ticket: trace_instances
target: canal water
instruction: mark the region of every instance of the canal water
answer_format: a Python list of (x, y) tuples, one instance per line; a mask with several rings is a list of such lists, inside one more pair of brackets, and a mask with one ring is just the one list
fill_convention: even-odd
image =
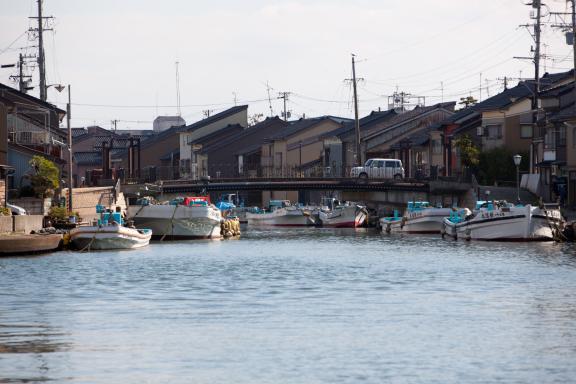
[(40, 257), (0, 258), (0, 383), (54, 382), (87, 383), (534, 383), (574, 383), (576, 379), (576, 248), (566, 244), (520, 244), (451, 242), (432, 237), (384, 235), (364, 230), (246, 230), (241, 240), (163, 243), (135, 251), (86, 253), (62, 252)]

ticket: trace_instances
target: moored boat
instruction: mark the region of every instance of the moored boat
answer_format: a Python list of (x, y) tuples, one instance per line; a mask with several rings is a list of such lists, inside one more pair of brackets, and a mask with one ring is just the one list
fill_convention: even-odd
[(252, 212), (246, 212), (246, 218), (249, 226), (277, 226), (294, 227), (315, 225), (315, 221), (310, 212), (297, 206), (292, 205), (289, 200), (270, 200), (268, 211)]
[(140, 248), (148, 245), (152, 235), (152, 230), (148, 229), (138, 229), (125, 226), (122, 218), (120, 212), (105, 212), (97, 208), (97, 212), (101, 214), (100, 218), (96, 225), (76, 227), (70, 231), (70, 241), (76, 249), (100, 250), (129, 249)]
[(134, 221), (136, 228), (149, 228), (153, 230), (153, 239), (168, 240), (208, 239), (221, 237), (221, 226), (222, 218), (221, 211), (211, 203), (208, 196), (198, 196), (175, 199), (166, 204), (151, 204), (144, 200), (140, 201), (140, 205), (130, 206), (128, 209), (128, 218)]
[(466, 216), (460, 215), (453, 215), (444, 219), (442, 234), (458, 239), (477, 240), (512, 241), (549, 241), (557, 239), (565, 224), (559, 209), (554, 208), (540, 207), (529, 205), (515, 205), (502, 201), (490, 201), (483, 204), (472, 213)]
[(368, 215), (366, 208), (358, 204), (351, 202), (347, 202), (343, 204), (334, 199), (330, 199), (323, 201), (323, 206), (318, 215), (322, 226), (326, 227), (345, 228), (354, 228), (362, 226)]
[(36, 254), (54, 251), (60, 248), (63, 238), (62, 234), (34, 234), (12, 233), (0, 235), (0, 256), (23, 255), (27, 255)]
[(386, 217), (380, 219), (380, 226), (384, 232), (400, 232), (418, 234), (428, 234), (441, 233), (443, 225), (444, 218), (449, 216), (456, 209), (452, 208), (434, 207), (427, 202), (423, 201), (415, 201), (413, 202), (408, 202), (407, 209), (402, 217), (398, 217), (396, 213), (394, 217)]

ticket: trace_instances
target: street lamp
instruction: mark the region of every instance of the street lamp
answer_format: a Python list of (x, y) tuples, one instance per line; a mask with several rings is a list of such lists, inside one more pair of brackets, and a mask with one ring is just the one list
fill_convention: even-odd
[(517, 202), (520, 203), (520, 174), (519, 167), (521, 163), (522, 157), (521, 155), (517, 154), (513, 156), (514, 163), (516, 167), (517, 173)]

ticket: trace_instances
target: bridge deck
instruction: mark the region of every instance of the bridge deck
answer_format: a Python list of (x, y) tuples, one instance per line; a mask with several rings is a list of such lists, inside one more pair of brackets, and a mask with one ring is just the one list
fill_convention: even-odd
[[(381, 192), (389, 191), (435, 193), (450, 193), (459, 194), (468, 191), (472, 185), (465, 183), (461, 183), (453, 181), (433, 181), (427, 182), (412, 180), (371, 180), (367, 181), (347, 178), (336, 179), (309, 178), (305, 179), (252, 179), (248, 180), (228, 179), (220, 179), (208, 181), (176, 180), (165, 181), (160, 185), (146, 184), (149, 188), (160, 192), (176, 194), (181, 193), (217, 192), (256, 191), (300, 191), (304, 190), (315, 191)], [(124, 192), (136, 191), (144, 187), (143, 183), (123, 186)]]

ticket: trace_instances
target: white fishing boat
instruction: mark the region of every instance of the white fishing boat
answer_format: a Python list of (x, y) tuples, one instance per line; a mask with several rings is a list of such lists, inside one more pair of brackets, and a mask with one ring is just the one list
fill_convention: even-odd
[(221, 237), (221, 226), (222, 218), (221, 211), (211, 203), (208, 196), (198, 196), (175, 199), (168, 203), (162, 204), (152, 204), (146, 203), (147, 200), (138, 201), (142, 204), (128, 207), (128, 218), (134, 221), (136, 228), (149, 228), (153, 230), (153, 239), (168, 240), (208, 239)]
[(249, 226), (275, 226), (294, 227), (315, 225), (315, 221), (309, 211), (293, 205), (287, 200), (270, 200), (269, 211), (246, 212), (246, 218)]
[(352, 202), (348, 202), (341, 204), (337, 199), (324, 199), (322, 203), (322, 207), (318, 213), (320, 222), (324, 227), (347, 228), (354, 228), (359, 227), (366, 221), (368, 214), (366, 208), (358, 204)]
[(70, 231), (70, 240), (72, 244), (76, 249), (101, 250), (126, 249), (131, 249), (143, 247), (149, 244), (152, 234), (152, 230), (148, 229), (137, 229), (124, 226), (120, 212), (103, 212), (97, 208), (97, 212), (101, 214), (100, 218), (96, 225), (76, 227)]
[(402, 217), (398, 217), (397, 213), (392, 217), (385, 217), (380, 219), (380, 226), (384, 232), (400, 232), (418, 234), (426, 234), (441, 233), (444, 218), (449, 216), (455, 210), (452, 208), (432, 207), (429, 202), (421, 201), (414, 202), (409, 202), (406, 211)]
[(474, 212), (467, 215), (461, 214), (454, 214), (444, 219), (442, 232), (443, 236), (450, 236), (457, 239), (476, 240), (519, 241), (547, 241), (554, 240), (565, 224), (559, 209), (526, 205), (515, 205), (502, 201), (495, 201), (482, 203)]

